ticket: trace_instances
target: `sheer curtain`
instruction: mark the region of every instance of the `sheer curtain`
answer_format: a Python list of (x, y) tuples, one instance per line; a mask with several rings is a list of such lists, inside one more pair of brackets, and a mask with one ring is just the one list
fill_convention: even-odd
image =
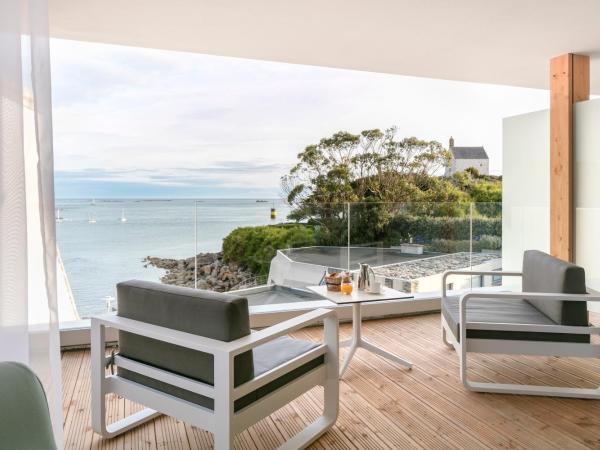
[(60, 361), (56, 283), (56, 257), (51, 104), (47, 0), (0, 0), (0, 281), (0, 360), (20, 361), (30, 366), (42, 381), (48, 398), (57, 444), (62, 448), (62, 424)]

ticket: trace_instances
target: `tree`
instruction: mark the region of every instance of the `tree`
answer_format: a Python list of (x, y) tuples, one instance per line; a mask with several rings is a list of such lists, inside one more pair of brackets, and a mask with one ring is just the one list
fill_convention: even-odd
[[(341, 131), (321, 140), (318, 144), (309, 145), (298, 156), (298, 162), (282, 180), (282, 189), (292, 208), (291, 219), (308, 220), (315, 225), (317, 240), (326, 245), (342, 245), (347, 242), (348, 219), (351, 223), (351, 244), (367, 243), (378, 239), (393, 215), (408, 207), (431, 211), (434, 202), (437, 210), (441, 201), (447, 206), (466, 201), (468, 197), (450, 181), (436, 176), (448, 163), (451, 154), (438, 142), (422, 140), (415, 137), (397, 139), (397, 128), (390, 128), (384, 131), (377, 129), (365, 130), (358, 134)], [(353, 203), (349, 213), (345, 205), (348, 201)], [(441, 214), (453, 213), (446, 206)]]
[(475, 168), (469, 168), (462, 172), (459, 172), (453, 175), (452, 179), (455, 185), (461, 190), (468, 194), (470, 201), (475, 203), (476, 209), (481, 214), (492, 217), (497, 216), (501, 214), (502, 191), (502, 183), (500, 177), (485, 175), (480, 174)]
[[(372, 245), (386, 240), (390, 232), (391, 220), (399, 216), (426, 217), (466, 217), (471, 213), (470, 201), (485, 202), (501, 201), (501, 184), (499, 178), (480, 175), (474, 168), (448, 178), (440, 176), (443, 168), (448, 165), (451, 155), (439, 142), (423, 140), (414, 137), (398, 139), (396, 127), (382, 131), (378, 129), (366, 130), (358, 134), (341, 131), (320, 140), (318, 144), (308, 145), (298, 156), (298, 162), (282, 180), (282, 189), (292, 209), (289, 219), (307, 222), (314, 226), (316, 241), (323, 245)], [(483, 216), (496, 217), (499, 209), (496, 204), (478, 205), (475, 209)]]
[(308, 146), (298, 156), (299, 161), (282, 180), (282, 187), (289, 203), (297, 210), (308, 205), (365, 201), (391, 202), (424, 201), (454, 201), (459, 199), (460, 193), (443, 181), (431, 177), (441, 170), (448, 162), (450, 155), (439, 142), (421, 140), (414, 137), (397, 140), (397, 128), (390, 128), (384, 131), (378, 129), (362, 131), (359, 135), (341, 131), (321, 140), (318, 144)]

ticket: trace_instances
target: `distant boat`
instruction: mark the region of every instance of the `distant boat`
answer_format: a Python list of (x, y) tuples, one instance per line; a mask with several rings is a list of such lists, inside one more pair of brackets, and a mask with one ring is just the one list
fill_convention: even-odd
[(57, 209), (56, 216), (56, 222), (62, 222), (64, 219), (61, 215), (60, 209)]
[(268, 203), (268, 201), (266, 200), (256, 200), (257, 203)]
[(91, 201), (91, 205), (94, 206), (96, 205), (95, 199), (92, 199)]
[(122, 213), (121, 215), (120, 222), (125, 223), (123, 222), (127, 222), (128, 219), (126, 218), (125, 214), (124, 209), (122, 209)]
[(96, 222), (96, 218), (91, 214), (89, 214), (88, 219), (88, 223), (93, 224), (97, 223)]

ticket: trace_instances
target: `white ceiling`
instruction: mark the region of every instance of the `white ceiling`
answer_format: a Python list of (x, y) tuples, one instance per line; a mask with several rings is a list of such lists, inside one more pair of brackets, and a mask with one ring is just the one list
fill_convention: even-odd
[(592, 93), (600, 94), (600, 0), (269, 0), (50, 0), (50, 30), (53, 37), (173, 50), (371, 71), (435, 78), (541, 88), (548, 87), (548, 60), (553, 56), (569, 52), (587, 54), (592, 57), (591, 72)]

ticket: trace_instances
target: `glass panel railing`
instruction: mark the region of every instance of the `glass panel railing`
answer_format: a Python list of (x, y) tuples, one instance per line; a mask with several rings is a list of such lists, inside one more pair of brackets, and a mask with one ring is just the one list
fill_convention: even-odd
[[(319, 284), (323, 270), (314, 268), (313, 262), (330, 257), (336, 266), (341, 258), (328, 254), (319, 254), (318, 242), (325, 239), (337, 253), (346, 253), (347, 249), (344, 241), (335, 240), (339, 220), (344, 220), (339, 214), (345, 212), (344, 207), (328, 205), (294, 211), (282, 201), (259, 202), (252, 200), (227, 205), (228, 211), (222, 210), (219, 214), (204, 209), (206, 205), (197, 203), (197, 288), (214, 290), (222, 292), (243, 290), (251, 306), (290, 303), (320, 299), (304, 289), (308, 284)], [(239, 217), (231, 222), (231, 217)]]
[[(296, 229), (294, 235), (287, 239), (279, 242), (277, 254), (270, 263), (268, 280), (270, 285), (268, 290), (251, 297), (250, 301), (263, 304), (280, 303), (295, 304), (309, 302), (322, 306), (323, 299), (307, 287), (322, 284), (325, 280), (324, 275), (347, 270), (348, 264), (348, 236), (349, 224), (348, 219), (349, 205), (345, 203), (322, 203), (305, 205), (301, 208), (296, 208), (289, 217), (297, 222), (288, 225)], [(297, 240), (296, 235), (302, 238)]]
[[(502, 268), (502, 206), (495, 203), (397, 203), (370, 202), (305, 205), (301, 208), (292, 208), (281, 200), (196, 200), (146, 201), (134, 200), (104, 201), (76, 200), (59, 202), (57, 226), (58, 241), (65, 273), (63, 290), (80, 316), (84, 318), (115, 307), (115, 285), (121, 281), (134, 278), (221, 292), (244, 289), (262, 294), (249, 299), (251, 305), (313, 300), (315, 296), (307, 292), (306, 287), (322, 283), (325, 272), (352, 270), (357, 271), (360, 263), (369, 263), (384, 285), (409, 293), (439, 292), (443, 271), (454, 269), (498, 270)], [(494, 285), (501, 283), (498, 277), (453, 277), (446, 286), (451, 290)]]
[[(371, 265), (375, 265), (375, 273), (382, 278), (382, 282), (389, 287), (408, 293), (436, 292), (440, 290), (442, 273), (447, 270), (470, 268), (470, 231), (471, 208), (469, 203), (407, 203), (397, 204), (387, 203), (385, 204), (355, 204), (352, 209), (357, 211), (351, 215), (351, 222), (358, 218), (362, 228), (368, 228), (368, 239), (363, 233), (355, 232), (352, 225), (352, 251), (367, 251), (356, 246), (368, 246), (373, 254)], [(449, 283), (450, 290), (455, 288), (456, 278)]]
[(58, 248), (60, 252), (58, 286), (59, 302), (59, 315), (62, 321), (76, 320), (116, 308), (116, 284), (124, 280), (137, 279), (189, 285), (190, 279), (179, 276), (185, 272), (174, 270), (176, 266), (184, 266), (188, 257), (193, 256), (193, 201), (187, 200), (57, 200), (56, 223)]
[[(219, 282), (220, 271), (208, 261), (200, 261), (197, 287), (221, 290), (236, 289), (266, 284), (272, 286), (300, 289), (322, 282), (325, 273), (346, 270), (357, 271), (360, 263), (367, 263), (373, 267), (381, 282), (390, 287), (409, 293), (440, 292), (442, 273), (448, 270), (476, 269), (495, 270), (501, 268), (501, 204), (445, 203), (403, 203), (363, 202), (355, 203), (305, 205), (300, 209), (289, 209), (286, 223), (270, 223), (265, 226), (263, 217), (254, 220), (254, 224), (239, 227), (224, 240), (222, 266), (227, 270), (237, 271), (232, 282), (228, 283), (229, 273)], [(492, 276), (480, 283), (477, 277), (455, 276), (448, 283), (447, 289), (453, 290), (497, 284), (498, 280)], [(211, 228), (199, 219), (198, 237)], [(197, 256), (203, 258), (202, 249)]]
[[(473, 270), (478, 271), (499, 271), (503, 269), (502, 260), (502, 204), (490, 202), (488, 203), (472, 203), (472, 216), (471, 265)], [(482, 275), (471, 278), (471, 287), (476, 288), (495, 286), (501, 286), (505, 280), (499, 276), (494, 276)]]
[(196, 261), (195, 286), (199, 289), (207, 289), (222, 292), (266, 284), (270, 262), (279, 248), (287, 248), (288, 240), (297, 240), (299, 244), (303, 244), (303, 237), (295, 233), (295, 229), (286, 224), (290, 210), (287, 204), (281, 200), (241, 199), (243, 200), (198, 200), (195, 205), (196, 227)]
[(293, 262), (317, 265), (337, 271), (347, 270), (349, 262), (348, 242), (349, 220), (348, 222), (349, 207), (348, 203), (332, 204), (328, 203), (310, 205), (296, 211), (295, 217), (302, 220), (297, 226), (308, 227), (311, 231), (311, 245), (300, 245), (291, 241), (289, 248), (282, 252)]

